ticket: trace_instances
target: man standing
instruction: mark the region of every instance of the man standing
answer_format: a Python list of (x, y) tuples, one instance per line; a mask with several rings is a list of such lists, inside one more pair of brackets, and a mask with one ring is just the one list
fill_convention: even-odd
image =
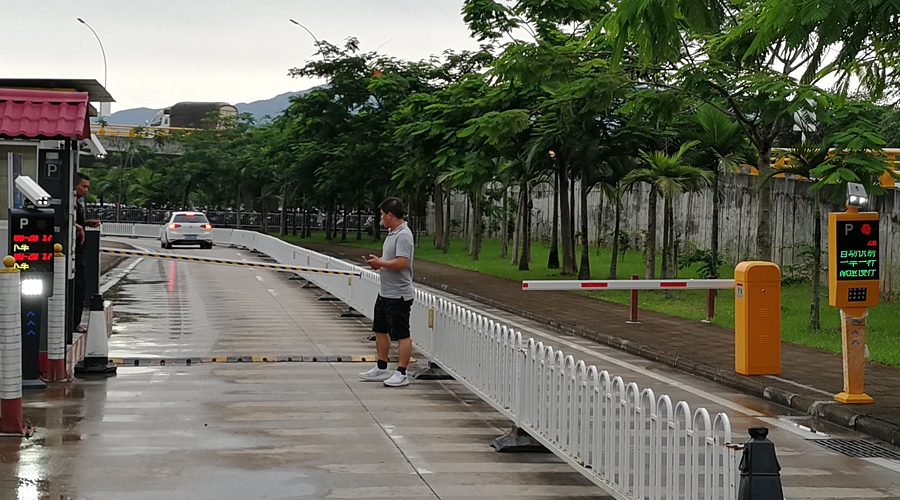
[(90, 179), (86, 174), (76, 173), (76, 185), (75, 190), (76, 200), (75, 205), (76, 215), (75, 228), (76, 234), (75, 257), (74, 262), (75, 266), (72, 326), (75, 332), (85, 333), (86, 329), (81, 323), (85, 299), (85, 286), (86, 288), (84, 260), (85, 227), (97, 227), (100, 222), (95, 220), (85, 221), (84, 199), (90, 189)]
[[(374, 270), (380, 271), (380, 288), (374, 309), (373, 331), (376, 337), (377, 365), (371, 369), (358, 375), (365, 381), (383, 381), (384, 385), (391, 387), (401, 387), (409, 384), (406, 371), (412, 351), (412, 341), (410, 337), (410, 320), (411, 306), (414, 298), (413, 277), (413, 264), (414, 242), (412, 233), (404, 219), (405, 215), (403, 205), (399, 199), (391, 197), (383, 201), (379, 206), (382, 223), (390, 230), (383, 243), (382, 256), (369, 255), (366, 262)], [(392, 375), (388, 368), (388, 356), (392, 339), (398, 342), (398, 368)]]

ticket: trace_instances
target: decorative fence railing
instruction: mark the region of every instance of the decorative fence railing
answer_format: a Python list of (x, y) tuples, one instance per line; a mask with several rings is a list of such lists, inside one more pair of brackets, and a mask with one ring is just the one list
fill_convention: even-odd
[[(417, 288), (411, 319), (411, 333), (417, 349), (474, 393), (609, 494), (619, 499), (686, 500), (735, 500), (737, 496), (737, 447), (731, 444), (731, 424), (726, 413), (711, 415), (705, 408), (691, 409), (687, 402), (673, 402), (670, 397), (639, 386), (523, 335), (514, 329), (447, 299)], [(378, 273), (290, 244), (269, 235), (242, 230), (213, 229), (216, 244), (238, 246), (262, 252), (282, 264), (359, 271), (360, 278), (311, 274), (303, 276), (371, 319), (379, 287)], [(127, 236), (151, 230), (104, 224), (104, 234)]]

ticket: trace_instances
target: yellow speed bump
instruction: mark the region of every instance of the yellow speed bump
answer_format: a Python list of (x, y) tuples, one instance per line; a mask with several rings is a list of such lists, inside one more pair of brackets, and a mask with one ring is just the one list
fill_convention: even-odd
[(292, 271), (304, 273), (324, 274), (342, 276), (358, 277), (362, 274), (358, 271), (345, 271), (305, 266), (293, 266), (277, 264), (239, 261), (233, 260), (190, 256), (161, 253), (142, 252), (138, 251), (107, 248), (100, 248), (101, 253), (132, 257), (139, 257), (202, 263), (266, 269)]

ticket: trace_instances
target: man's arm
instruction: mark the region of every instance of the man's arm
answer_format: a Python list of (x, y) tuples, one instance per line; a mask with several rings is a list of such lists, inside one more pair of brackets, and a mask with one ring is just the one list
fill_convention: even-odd
[(408, 266), (410, 258), (413, 254), (413, 243), (411, 238), (404, 234), (399, 237), (397, 243), (397, 256), (393, 259), (386, 261), (371, 254), (369, 261), (373, 268), (378, 269), (374, 266), (382, 267), (394, 271), (402, 270)]

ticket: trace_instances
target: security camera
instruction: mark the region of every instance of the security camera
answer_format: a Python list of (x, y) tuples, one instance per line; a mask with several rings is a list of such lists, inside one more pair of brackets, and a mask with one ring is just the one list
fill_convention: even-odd
[(847, 205), (853, 207), (860, 208), (868, 203), (868, 195), (863, 185), (858, 183), (847, 183)]
[(50, 207), (52, 196), (28, 176), (21, 175), (15, 179), (15, 186), (27, 199), (30, 203), (39, 208), (45, 208)]

